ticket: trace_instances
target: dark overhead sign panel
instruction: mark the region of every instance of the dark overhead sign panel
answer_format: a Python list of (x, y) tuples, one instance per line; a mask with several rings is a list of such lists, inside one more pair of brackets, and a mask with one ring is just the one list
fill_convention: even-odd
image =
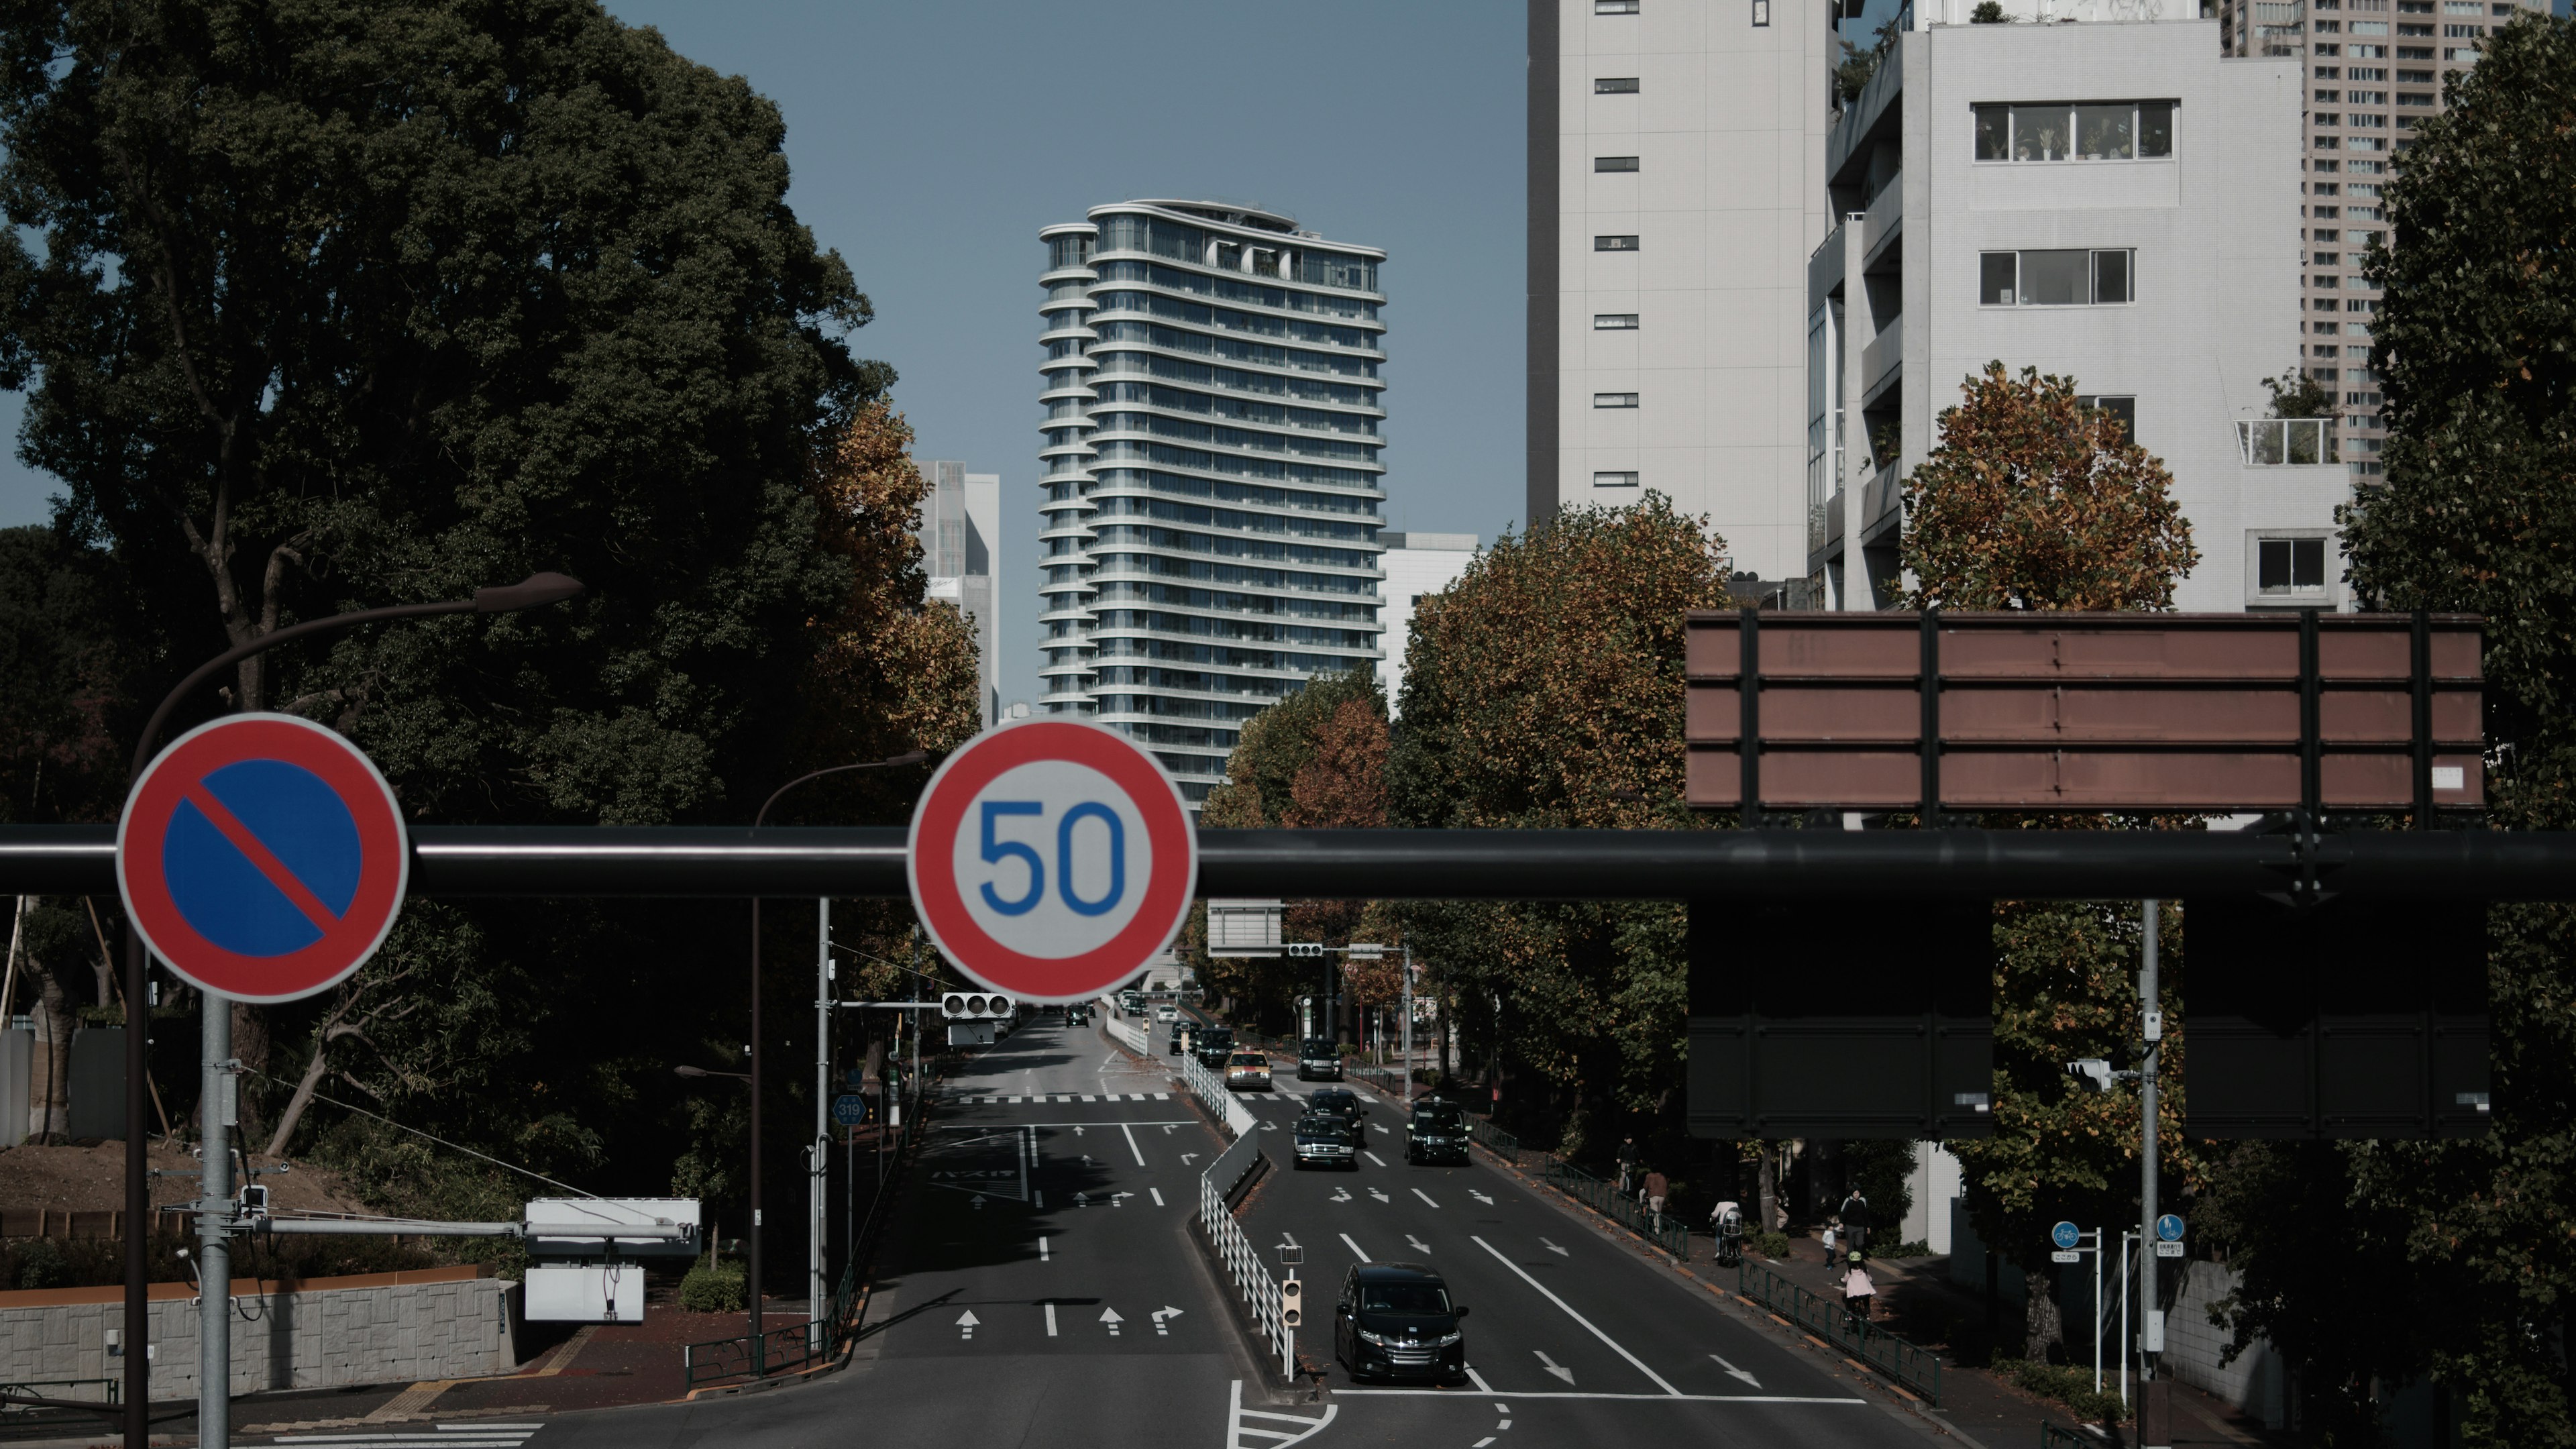
[(2413, 811), (2424, 817), (2482, 808), (2481, 624), (2474, 616), (2273, 614), (1773, 612), (1694, 613), (1687, 618), (1688, 803), (1701, 808), (1904, 810)]

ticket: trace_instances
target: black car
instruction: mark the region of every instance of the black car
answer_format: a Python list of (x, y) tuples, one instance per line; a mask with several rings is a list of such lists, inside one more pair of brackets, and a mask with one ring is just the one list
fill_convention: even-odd
[(1072, 1004), (1065, 1007), (1065, 1021), (1068, 1026), (1088, 1025), (1092, 1016), (1089, 1006), (1082, 1004)]
[(1328, 1038), (1309, 1038), (1301, 1044), (1298, 1061), (1298, 1079), (1303, 1080), (1322, 1080), (1339, 1081), (1343, 1079), (1343, 1063), (1336, 1044)]
[(1203, 1065), (1211, 1069), (1222, 1069), (1235, 1048), (1235, 1035), (1230, 1029), (1215, 1027), (1203, 1027), (1192, 1032), (1190, 1047)]
[(1342, 1088), (1331, 1088), (1313, 1092), (1308, 1099), (1307, 1111), (1311, 1113), (1324, 1113), (1342, 1116), (1357, 1130), (1365, 1113), (1365, 1106), (1355, 1092)]
[(1470, 1127), (1464, 1112), (1452, 1103), (1423, 1103), (1415, 1107), (1407, 1126), (1406, 1159), (1409, 1163), (1452, 1162), (1463, 1165), (1469, 1162)]
[(1336, 1357), (1356, 1380), (1374, 1377), (1421, 1377), (1447, 1382), (1465, 1378), (1462, 1321), (1468, 1310), (1450, 1300), (1444, 1281), (1435, 1270), (1420, 1264), (1389, 1263), (1356, 1265), (1346, 1274), (1334, 1311)]
[(1309, 1112), (1297, 1120), (1292, 1133), (1296, 1167), (1325, 1166), (1357, 1169), (1358, 1134), (1350, 1122), (1341, 1115)]

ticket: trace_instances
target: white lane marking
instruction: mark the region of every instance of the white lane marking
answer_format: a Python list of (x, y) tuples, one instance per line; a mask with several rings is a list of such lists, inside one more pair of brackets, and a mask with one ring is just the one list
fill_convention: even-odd
[(970, 1310), (966, 1310), (955, 1323), (961, 1328), (961, 1340), (971, 1340), (974, 1328), (980, 1322)]
[(1042, 1262), (1051, 1261), (1048, 1235), (1041, 1234), (1038, 1238)]
[(1469, 1188), (1470, 1195), (1485, 1205), (1493, 1205), (1495, 1199), (1480, 1190)]
[(1107, 1328), (1110, 1337), (1120, 1336), (1120, 1326), (1124, 1320), (1113, 1307), (1105, 1307), (1100, 1320)]
[(1163, 1309), (1153, 1312), (1150, 1316), (1153, 1322), (1158, 1336), (1168, 1336), (1168, 1321), (1183, 1315), (1184, 1311), (1172, 1306), (1166, 1305)]
[(1033, 1206), (1039, 1209), (1044, 1209), (1043, 1191), (1032, 1189)]
[(1338, 1235), (1353, 1254), (1362, 1262), (1369, 1262), (1373, 1261), (1346, 1232)]
[(1533, 1350), (1535, 1356), (1539, 1358), (1545, 1370), (1563, 1381), (1571, 1387), (1574, 1383), (1574, 1376), (1572, 1370), (1558, 1364), (1544, 1351)]
[(1153, 1201), (1158, 1208), (1166, 1205), (1158, 1188), (1148, 1188)]
[(1292, 1235), (1283, 1231), (1281, 1245), (1293, 1248), (1303, 1248)]
[(1509, 1406), (1499, 1402), (1495, 1404), (1495, 1409), (1498, 1415), (1507, 1416), (1512, 1412)]
[(1495, 1436), (1489, 1435), (1476, 1442), (1471, 1449), (1486, 1449), (1495, 1442)]
[(1418, 1237), (1407, 1234), (1407, 1242), (1415, 1251), (1428, 1255), (1431, 1251), (1428, 1245), (1420, 1241)]
[[(1723, 1403), (1757, 1405), (1857, 1405), (1869, 1402), (1859, 1397), (1839, 1397), (1736, 1394), (1661, 1394), (1569, 1391), (1540, 1391), (1515, 1394), (1518, 1399), (1529, 1400), (1627, 1401), (1657, 1403)], [(1359, 1395), (1394, 1396), (1454, 1396), (1455, 1391), (1433, 1387), (1411, 1388), (1376, 1388), (1336, 1387), (1333, 1391), (1338, 1398)]]
[(1328, 1200), (1334, 1202), (1349, 1202), (1355, 1200), (1346, 1187), (1337, 1185), (1333, 1196)]
[(1385, 1192), (1373, 1186), (1366, 1190), (1375, 1201), (1385, 1203), (1392, 1201)]
[(1747, 1371), (1741, 1370), (1719, 1355), (1712, 1353), (1707, 1355), (1718, 1363), (1727, 1374), (1745, 1383), (1758, 1391), (1761, 1387), (1755, 1375)]
[(1493, 1392), (1489, 1385), (1482, 1379), (1480, 1374), (1470, 1365), (1466, 1365), (1466, 1372), (1471, 1382), (1482, 1392), (1489, 1393)]
[(1044, 1304), (1044, 1312), (1046, 1328), (1046, 1335), (1050, 1337), (1058, 1336), (1058, 1326), (1056, 1312), (1056, 1306), (1051, 1302)]
[(1419, 1187), (1411, 1189), (1414, 1194), (1432, 1208), (1437, 1209), (1440, 1205)]
[(1136, 1141), (1131, 1127), (1122, 1123), (1121, 1128), (1136, 1163), (1140, 1167), (1147, 1166)]
[(1559, 1296), (1538, 1281), (1479, 1236), (1471, 1239), (1531, 1287), (1557, 1306), (1576, 1322), (1628, 1361), (1669, 1396), (1680, 1396), (1680, 1391), (1646, 1365), (1628, 1350), (1577, 1312)]
[(1538, 1240), (1551, 1251), (1561, 1256), (1570, 1256), (1568, 1250), (1555, 1244), (1549, 1239), (1543, 1237)]
[[(1324, 1404), (1321, 1418), (1309, 1418), (1298, 1415), (1244, 1408), (1242, 1402), (1242, 1381), (1234, 1380), (1230, 1390), (1227, 1449), (1283, 1449), (1313, 1436), (1334, 1421), (1338, 1414), (1338, 1406)], [(1250, 1418), (1299, 1427), (1296, 1432), (1264, 1428), (1246, 1423)]]
[(1387, 1166), (1384, 1160), (1372, 1151), (1363, 1149), (1362, 1154), (1368, 1158), (1371, 1162), (1382, 1168)]

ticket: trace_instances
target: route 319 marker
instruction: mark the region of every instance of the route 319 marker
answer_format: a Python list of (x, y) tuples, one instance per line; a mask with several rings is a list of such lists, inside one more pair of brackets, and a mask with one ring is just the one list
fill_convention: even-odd
[(976, 983), (1028, 1003), (1051, 1004), (1089, 1000), (1138, 974), (1180, 932), (1196, 890), (1196, 837), (1177, 786), (1153, 757), (1114, 730), (1070, 720), (1044, 719), (1007, 726), (980, 736), (944, 761), (922, 794), (910, 828), (908, 869), (915, 912), (944, 956)]

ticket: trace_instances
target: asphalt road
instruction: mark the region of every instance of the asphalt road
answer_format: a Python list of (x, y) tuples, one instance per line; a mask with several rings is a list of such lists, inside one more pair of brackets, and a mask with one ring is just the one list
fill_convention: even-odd
[(810, 1446), (900, 1443), (912, 1449), (1125, 1445), (1225, 1449), (1396, 1444), (1433, 1449), (1504, 1449), (1614, 1441), (1879, 1449), (1930, 1443), (1927, 1427), (1855, 1385), (1855, 1371), (1744, 1322), (1561, 1210), (1549, 1196), (1488, 1167), (1406, 1167), (1396, 1106), (1373, 1103), (1361, 1167), (1348, 1173), (1294, 1171), (1287, 1145), (1301, 1084), (1247, 1097), (1275, 1166), (1241, 1212), (1253, 1242), (1304, 1247), (1310, 1326), (1298, 1345), (1308, 1363), (1331, 1361), (1330, 1302), (1344, 1268), (1361, 1259), (1429, 1263), (1469, 1308), (1467, 1386), (1356, 1385), (1334, 1364), (1321, 1397), (1278, 1395), (1275, 1365), (1256, 1365), (1231, 1292), (1189, 1237), (1199, 1174), (1225, 1144), (1193, 1111), (1158, 1060), (1137, 1065), (1092, 1029), (1032, 1024), (981, 1055), (951, 1087), (904, 1189), (866, 1336), (847, 1371), (760, 1393), (554, 1417), (525, 1442), (533, 1449), (599, 1446)]

